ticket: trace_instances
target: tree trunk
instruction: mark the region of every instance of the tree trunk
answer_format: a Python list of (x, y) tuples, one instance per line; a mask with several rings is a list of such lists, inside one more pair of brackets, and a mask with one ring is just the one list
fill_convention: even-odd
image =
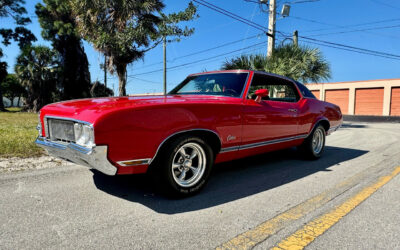
[(119, 81), (119, 96), (126, 96), (126, 64), (119, 64), (121, 65), (116, 65), (116, 69)]
[(6, 111), (4, 105), (3, 101), (3, 97), (1, 87), (0, 88), (0, 111)]
[(60, 53), (61, 57), (61, 62), (63, 73), (60, 81), (62, 88), (62, 99), (65, 100), (85, 98), (91, 97), (90, 92), (90, 83), (91, 83), (88, 60), (82, 44), (81, 43), (80, 39), (73, 36), (66, 35), (59, 38), (55, 44), (56, 50)]
[(21, 96), (18, 97), (17, 107), (20, 107), (20, 100)]

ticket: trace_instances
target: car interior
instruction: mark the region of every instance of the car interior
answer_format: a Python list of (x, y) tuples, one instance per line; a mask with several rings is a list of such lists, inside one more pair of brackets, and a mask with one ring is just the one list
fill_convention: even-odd
[(261, 99), (265, 101), (269, 100), (271, 101), (290, 102), (296, 102), (299, 98), (297, 91), (293, 85), (293, 84), (283, 79), (278, 78), (269, 76), (259, 75), (256, 74), (253, 79), (249, 90), (248, 99), (253, 99), (254, 101), (256, 97), (255, 92), (260, 89), (268, 89), (269, 95)]

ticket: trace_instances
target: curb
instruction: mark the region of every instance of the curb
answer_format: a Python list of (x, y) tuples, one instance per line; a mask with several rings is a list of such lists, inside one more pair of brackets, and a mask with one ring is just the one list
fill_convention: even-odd
[(396, 123), (400, 123), (400, 116), (372, 116), (354, 115), (343, 115), (343, 119), (344, 121), (355, 122), (383, 122)]

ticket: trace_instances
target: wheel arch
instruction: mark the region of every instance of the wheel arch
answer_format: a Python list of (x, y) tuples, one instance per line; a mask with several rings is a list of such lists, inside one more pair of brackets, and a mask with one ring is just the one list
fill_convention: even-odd
[(324, 128), (327, 134), (327, 131), (328, 133), (330, 127), (330, 123), (328, 119), (324, 118), (321, 118), (319, 119), (315, 122), (313, 127), (312, 128), (309, 132), (309, 136), (318, 125), (322, 125)]
[(214, 155), (217, 155), (221, 149), (222, 145), (222, 141), (218, 133), (210, 129), (196, 128), (197, 129), (192, 129), (181, 131), (176, 132), (170, 135), (163, 140), (158, 147), (156, 152), (152, 159), (151, 158), (150, 164), (157, 159), (162, 151), (168, 144), (170, 142), (176, 138), (182, 136), (187, 135), (200, 137), (206, 141), (212, 149), (214, 153)]

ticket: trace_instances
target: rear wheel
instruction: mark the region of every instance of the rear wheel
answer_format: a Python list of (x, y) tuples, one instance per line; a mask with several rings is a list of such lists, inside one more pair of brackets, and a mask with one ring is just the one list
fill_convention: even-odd
[(183, 136), (174, 140), (165, 148), (159, 161), (160, 172), (161, 176), (160, 177), (164, 187), (168, 194), (176, 196), (186, 196), (194, 194), (203, 188), (208, 180), (214, 160), (214, 155), (210, 146), (199, 137), (187, 136)]
[(301, 146), (299, 148), (304, 155), (306, 157), (310, 159), (316, 159), (320, 158), (324, 150), (325, 144), (325, 140), (326, 132), (323, 126), (319, 124), (305, 140)]

